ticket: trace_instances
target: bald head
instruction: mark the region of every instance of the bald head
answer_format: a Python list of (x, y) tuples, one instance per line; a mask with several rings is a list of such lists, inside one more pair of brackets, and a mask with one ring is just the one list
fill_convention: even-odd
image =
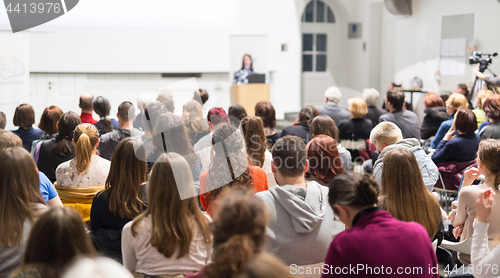
[(79, 100), (79, 106), (82, 110), (82, 112), (88, 113), (92, 113), (93, 111), (93, 97), (92, 95), (88, 93), (83, 93), (85, 94), (82, 94)]

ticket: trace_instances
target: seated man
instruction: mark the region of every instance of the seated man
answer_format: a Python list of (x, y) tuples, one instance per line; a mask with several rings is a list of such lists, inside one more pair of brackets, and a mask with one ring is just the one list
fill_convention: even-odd
[(380, 116), (379, 122), (383, 122), (387, 121), (395, 123), (400, 129), (404, 138), (415, 138), (420, 140), (420, 127), (417, 115), (414, 112), (404, 109), (403, 108), (405, 101), (405, 96), (403, 91), (396, 89), (395, 91), (394, 89), (387, 92), (385, 103), (387, 109), (391, 113), (385, 114)]
[(373, 128), (370, 134), (370, 140), (377, 148), (381, 152), (373, 166), (373, 175), (375, 179), (380, 184), (381, 180), (383, 160), (385, 154), (389, 151), (396, 148), (404, 148), (409, 150), (414, 154), (419, 166), (425, 186), (431, 192), (439, 177), (439, 172), (437, 167), (430, 157), (425, 152), (420, 145), (420, 141), (414, 138), (403, 139), (402, 131), (394, 123), (388, 122), (382, 122)]
[(320, 263), (324, 261), (330, 243), (335, 235), (344, 230), (344, 225), (338, 220), (334, 220), (334, 212), (328, 204), (328, 187), (322, 186), (314, 181), (306, 181), (304, 176), (308, 169), (308, 163), (305, 143), (297, 136), (285, 136), (274, 144), (272, 152), (273, 157), (272, 168), (276, 181), (279, 186), (275, 186), (268, 190), (255, 194), (262, 199), (268, 208), (269, 214), (269, 221), (267, 232), (266, 251), (278, 257), (286, 264), (306, 265)]
[(135, 115), (135, 109), (132, 103), (128, 101), (124, 101), (119, 105), (117, 114), (119, 125), (119, 129), (113, 131), (102, 135), (98, 147), (99, 153), (100, 151), (100, 156), (106, 159), (111, 160), (114, 151), (119, 142), (124, 139), (130, 137), (141, 139), (143, 133), (137, 129), (133, 128), (133, 119), (129, 119), (129, 115)]

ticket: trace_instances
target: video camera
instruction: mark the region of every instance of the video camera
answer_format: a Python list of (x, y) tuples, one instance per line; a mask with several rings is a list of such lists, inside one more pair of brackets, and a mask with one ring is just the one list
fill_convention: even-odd
[(471, 65), (479, 63), (479, 70), (482, 74), (492, 62), (492, 57), (495, 57), (499, 54), (497, 53), (488, 54), (484, 53), (475, 51), (471, 53), (473, 54), (469, 58), (469, 62)]

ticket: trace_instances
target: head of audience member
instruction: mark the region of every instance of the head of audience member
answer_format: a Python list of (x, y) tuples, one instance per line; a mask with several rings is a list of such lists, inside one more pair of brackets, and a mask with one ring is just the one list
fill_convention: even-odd
[(413, 107), (412, 103), (408, 102), (405, 101), (404, 104), (403, 108), (406, 110), (413, 111)]
[(404, 139), (403, 137), (401, 129), (395, 124), (391, 122), (381, 122), (371, 130), (370, 135), (370, 140), (376, 147), (378, 151), (382, 151), (386, 147), (390, 145), (394, 144)]
[(152, 93), (144, 93), (139, 96), (137, 100), (137, 108), (139, 109), (140, 113), (144, 113), (144, 109), (148, 106), (147, 105), (155, 100)]
[(404, 106), (405, 101), (405, 97), (404, 93), (401, 89), (397, 89), (397, 86), (393, 89), (388, 91), (385, 100), (385, 104), (388, 111), (392, 113), (393, 112), (397, 112), (402, 110)]
[(456, 93), (452, 93), (446, 102), (447, 113), (451, 115), (454, 115), (459, 108), (468, 108), (468, 103), (466, 98), (464, 95)]
[(0, 153), (4, 150), (8, 148), (18, 147), (22, 147), (22, 142), (21, 138), (14, 133), (10, 131), (4, 130), (0, 130)]
[[(86, 231), (85, 226), (80, 217), (73, 209), (66, 207), (61, 207), (57, 208), (53, 208), (44, 213), (36, 222), (31, 230), (24, 256), (24, 265), (42, 265), (48, 267), (54, 276), (52, 277), (59, 277), (64, 269), (79, 255), (89, 255), (91, 256), (95, 254), (95, 250), (88, 233)], [(46, 240), (54, 237), (55, 240)]]
[(325, 103), (331, 102), (337, 104), (339, 103), (342, 97), (342, 94), (338, 87), (333, 86), (326, 89), (324, 96), (325, 94)]
[(309, 162), (307, 160), (307, 149), (303, 140), (296, 136), (284, 136), (277, 141), (273, 146), (272, 152), (273, 160), (271, 164), (275, 179), (278, 185), (291, 185), (303, 183), (305, 182), (305, 174), (308, 170), (309, 166)]
[(193, 99), (198, 102), (202, 105), (204, 105), (209, 98), (209, 95), (208, 93), (205, 89), (201, 89), (201, 88), (194, 92), (194, 94)]
[(444, 107), (445, 107), (445, 104), (441, 97), (436, 94), (437, 93), (432, 92), (430, 93), (428, 93), (424, 98), (424, 102), (425, 108)]
[(13, 123), (14, 125), (24, 129), (28, 129), (32, 127), (32, 126), (35, 122), (35, 113), (33, 107), (29, 104), (23, 103), (25, 104), (21, 104), (16, 108), (13, 119)]
[(81, 95), (79, 101), (79, 107), (81, 108), (82, 112), (83, 113), (87, 113), (92, 114), (93, 110), (93, 101), (94, 97), (89, 93), (85, 93)]
[(377, 106), (378, 101), (379, 101), (380, 94), (377, 89), (371, 88), (366, 88), (368, 89), (364, 89), (362, 93), (363, 98), (366, 103), (367, 106), (373, 106), (371, 107)]
[(93, 124), (85, 123), (77, 126), (74, 131), (73, 139), (73, 143), (75, 147), (76, 166), (79, 174), (86, 173), (90, 167), (90, 163), (92, 158), (99, 143), (99, 133), (96, 127)]
[(169, 92), (163, 92), (159, 94), (156, 100), (157, 101), (159, 101), (164, 106), (166, 110), (172, 113), (174, 113), (175, 109), (175, 106), (173, 98), (171, 93)]
[(398, 90), (402, 89), (402, 85), (400, 84), (396, 84), (395, 82), (391, 82), (388, 87), (387, 91), (393, 90), (396, 89), (394, 90)]
[(266, 128), (273, 129), (276, 127), (277, 123), (276, 118), (276, 114), (275, 110), (273, 106), (270, 102), (261, 101), (256, 104), (255, 109), (255, 116), (261, 117), (263, 121), (265, 129)]
[(274, 256), (266, 252), (262, 252), (257, 254), (254, 258), (247, 263), (242, 273), (238, 278), (274, 278), (278, 277), (283, 278), (292, 278), (295, 276), (291, 274), (290, 267), (285, 265), (281, 260)]
[(139, 140), (135, 138), (127, 138), (120, 141), (113, 153), (109, 173), (105, 184), (105, 188), (108, 194), (109, 205), (109, 209), (113, 214), (118, 216), (123, 219), (132, 219), (142, 212), (145, 205), (141, 187), (146, 181), (147, 166), (146, 159), (146, 152), (143, 143)]
[(312, 139), (318, 135), (325, 135), (329, 136), (335, 140), (337, 142), (339, 142), (339, 132), (337, 127), (335, 123), (332, 118), (327, 115), (321, 114), (314, 118), (310, 125), (310, 134)]
[(74, 135), (75, 128), (81, 124), (81, 117), (74, 112), (70, 111), (63, 114), (59, 119), (57, 123), (58, 127), (58, 133), (57, 137), (61, 140), (53, 147), (52, 151), (57, 155), (61, 157), (66, 157), (74, 153), (74, 147), (72, 143)]
[(245, 140), (248, 158), (249, 164), (254, 166), (263, 167), (265, 159), (266, 143), (266, 138), (262, 119), (259, 117), (250, 116), (242, 119), (241, 125)]
[(450, 91), (442, 91), (440, 94), (440, 96), (444, 103), (446, 104), (447, 101), (450, 96), (451, 96), (452, 92)]
[[(181, 155), (174, 153), (168, 154), (162, 154), (155, 163), (149, 177), (147, 190), (148, 200), (148, 207), (144, 212), (134, 219), (131, 230), (134, 237), (138, 234), (139, 224), (146, 219), (149, 218), (151, 222), (151, 229), (152, 233), (150, 243), (154, 247), (167, 258), (171, 258), (175, 254), (175, 260), (189, 255), (191, 243), (195, 236), (195, 231), (198, 230), (201, 234), (206, 244), (210, 244), (211, 240), (211, 236), (209, 226), (209, 221), (201, 211), (198, 206), (197, 196), (189, 164)], [(199, 229), (196, 229), (194, 225), (197, 225)]]
[[(493, 187), (494, 191), (498, 194), (500, 183), (500, 140), (491, 139), (487, 139), (480, 142), (476, 160), (478, 168), (479, 173), (485, 176), (486, 184), (491, 187)], [(487, 181), (494, 181), (491, 184)]]
[(242, 69), (249, 69), (249, 70), (253, 71), (253, 61), (251, 55), (247, 54), (246, 53), (243, 57), (241, 70)]
[(203, 112), (202, 105), (197, 101), (193, 100), (188, 102), (183, 106), (183, 112), (189, 114), (189, 117), (187, 118), (185, 123), (188, 130), (188, 132), (199, 133), (200, 133), (206, 130), (208, 128), (203, 120)]
[(266, 228), (268, 220), (268, 215), (266, 207), (263, 201), (251, 190), (225, 190), (222, 195), (216, 202), (216, 214), (210, 226), (213, 234), (213, 247), (212, 262), (205, 267), (204, 272), (206, 278), (227, 277), (238, 277), (244, 270), (246, 263), (262, 252), (265, 242)]
[(353, 119), (359, 118), (363, 118), (367, 113), (368, 112), (366, 103), (362, 98), (356, 97), (358, 98), (352, 98), (348, 99), (349, 109), (348, 109)]
[(208, 113), (207, 114), (207, 120), (209, 124), (210, 130), (211, 131), (213, 131), (222, 125), (229, 124), (230, 124), (230, 122), (228, 116), (224, 110), (224, 109), (219, 107), (215, 107), (211, 109), (210, 109)]
[(492, 123), (497, 122), (500, 118), (500, 95), (496, 94), (493, 95), (485, 99), (483, 104), (482, 107), (485, 113), (485, 115)]
[(59, 107), (52, 105), (52, 106), (45, 108), (42, 114), (40, 119), (39, 128), (44, 131), (47, 135), (52, 135), (57, 133), (58, 131), (58, 127), (57, 123), (63, 112)]
[(121, 264), (114, 260), (106, 257), (99, 257), (91, 258), (82, 256), (73, 262), (67, 269), (61, 277), (64, 278), (114, 278), (118, 277), (123, 278), (134, 278), (134, 276), (127, 270)]
[(419, 223), (425, 227), (431, 239), (437, 233), (440, 222), (441, 214), (439, 205), (436, 198), (427, 190), (424, 184), (418, 163), (413, 153), (409, 150), (396, 148), (387, 152), (383, 159), (384, 166), (382, 170), (381, 185), (381, 190), (383, 209), (387, 210), (395, 218), (407, 222), (413, 221)]
[(475, 115), (472, 111), (472, 110), (465, 108), (459, 108), (456, 113), (455, 115), (454, 122), (455, 127), (459, 134), (473, 134), (477, 128), (477, 120)]
[(111, 105), (111, 104), (107, 98), (100, 96), (99, 96), (94, 99), (93, 104), (93, 108), (97, 115), (99, 115), (100, 119), (103, 120), (103, 128), (106, 134), (107, 133), (113, 131), (113, 127), (112, 123), (108, 117), (110, 115)]
[(352, 223), (356, 215), (360, 212), (368, 208), (377, 207), (379, 194), (379, 187), (376, 181), (371, 176), (363, 175), (352, 171), (348, 171), (339, 175), (332, 180), (329, 185), (329, 204), (333, 209), (335, 214), (345, 225), (346, 229), (352, 228)]
[[(0, 216), (0, 223), (2, 223), (2, 233), (0, 233), (0, 248), (8, 248), (21, 245), (23, 236), (23, 229), (27, 220), (33, 223), (36, 216), (34, 204), (38, 203), (45, 204), (40, 192), (38, 171), (35, 163), (30, 154), (22, 147), (17, 146), (12, 148), (7, 148), (0, 152), (0, 205), (2, 209)], [(13, 140), (5, 137), (1, 140)], [(2, 146), (8, 144), (8, 142), (2, 142)], [(5, 133), (1, 135), (9, 136), (9, 134)]]
[(129, 101), (123, 101), (118, 107), (118, 111), (117, 116), (119, 124), (119, 128), (124, 129), (133, 129), (133, 120), (135, 117), (135, 108), (133, 104)]
[(7, 123), (6, 118), (5, 112), (4, 114), (1, 110), (0, 112), (0, 129), (5, 129)]
[(486, 99), (495, 94), (493, 91), (489, 90), (479, 90), (477, 93), (476, 103), (476, 107), (483, 109), (482, 108), (483, 104)]
[(455, 92), (456, 93), (464, 95), (466, 98), (469, 94), (468, 86), (465, 84), (459, 84), (456, 89)]
[(311, 140), (307, 145), (307, 158), (309, 162), (309, 167), (305, 175), (307, 179), (315, 180), (324, 185), (328, 185), (331, 180), (344, 171), (336, 143), (334, 139), (326, 135), (318, 135)]
[(166, 109), (159, 101), (153, 101), (147, 105), (142, 116), (142, 121), (145, 132), (145, 133), (152, 134), (155, 127), (157, 123), (157, 118), (161, 115), (168, 111)]
[(300, 123), (305, 123), (309, 126), (312, 121), (312, 120), (320, 114), (319, 112), (314, 106), (310, 105), (306, 105), (300, 111), (296, 121), (291, 125), (294, 126), (302, 124)]
[(230, 106), (228, 110), (228, 116), (232, 116), (230, 118), (230, 122), (233, 126), (238, 127), (239, 127), (241, 120), (247, 116), (247, 113), (245, 109), (242, 105), (238, 104), (234, 104)]

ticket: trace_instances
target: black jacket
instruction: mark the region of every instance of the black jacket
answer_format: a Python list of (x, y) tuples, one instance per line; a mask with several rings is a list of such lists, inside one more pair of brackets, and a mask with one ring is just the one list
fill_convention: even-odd
[(130, 130), (126, 129), (118, 129), (111, 132), (105, 134), (101, 136), (101, 140), (98, 146), (98, 149), (100, 153), (100, 156), (108, 160), (111, 160), (113, 154), (116, 147), (120, 141), (124, 139), (129, 137), (133, 137), (141, 140), (143, 133), (135, 128)]
[(446, 111), (446, 107), (436, 107), (432, 108), (426, 108), (424, 111), (425, 115), (420, 129), (421, 139), (428, 139), (436, 134), (442, 122), (449, 119), (450, 115)]

